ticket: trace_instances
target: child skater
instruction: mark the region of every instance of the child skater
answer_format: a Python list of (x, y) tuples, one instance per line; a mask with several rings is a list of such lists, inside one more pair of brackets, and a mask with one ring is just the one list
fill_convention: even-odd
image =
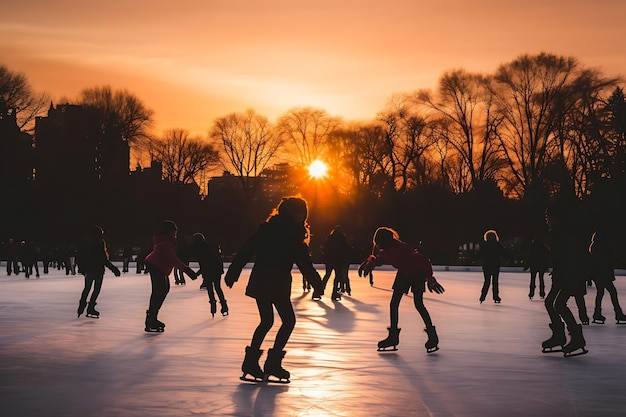
[[(260, 317), (260, 322), (253, 334), (250, 346), (246, 347), (244, 360), (241, 367), (243, 374), (240, 379), (257, 382), (263, 381), (289, 383), (290, 373), (280, 365), (285, 354), (284, 348), (295, 326), (296, 318), (290, 298), (292, 281), (291, 270), (294, 263), (314, 289), (313, 299), (320, 299), (323, 292), (323, 285), (320, 276), (313, 266), (309, 252), (309, 228), (307, 222), (307, 205), (304, 199), (293, 197), (284, 199), (265, 222), (261, 224), (256, 232), (241, 248), (233, 260), (225, 276), (225, 283), (230, 289), (238, 279), (245, 264), (254, 256), (255, 262), (245, 291), (246, 295), (255, 299)], [(261, 345), (274, 322), (274, 307), (282, 322), (272, 348), (268, 352), (263, 371), (258, 362), (262, 352)]]
[(187, 265), (178, 258), (176, 251), (177, 225), (172, 221), (166, 220), (161, 223), (159, 231), (153, 237), (153, 250), (146, 256), (145, 261), (146, 268), (150, 275), (152, 290), (149, 303), (149, 307), (146, 312), (145, 329), (146, 332), (163, 332), (165, 324), (158, 320), (158, 313), (169, 291), (170, 287), (169, 275), (171, 274), (174, 267), (179, 268), (190, 276), (194, 281), (198, 275)]
[(105, 266), (111, 270), (117, 278), (121, 275), (120, 270), (110, 262), (105, 240), (103, 239), (104, 231), (100, 226), (95, 225), (90, 227), (87, 238), (87, 243), (79, 250), (77, 264), (78, 262), (79, 273), (84, 274), (84, 288), (81, 295), (77, 312), (79, 318), (87, 306), (87, 298), (93, 284), (93, 291), (89, 300), (86, 316), (93, 318), (99, 318), (99, 313), (95, 308), (96, 302), (102, 286), (105, 270)]
[(414, 297), (414, 305), (425, 324), (428, 337), (425, 347), (428, 353), (438, 350), (438, 338), (435, 327), (432, 323), (430, 315), (423, 302), (423, 295), (425, 291), (425, 283), (427, 282), (429, 291), (439, 294), (443, 293), (444, 289), (436, 280), (433, 275), (432, 266), (429, 259), (412, 248), (406, 243), (400, 240), (398, 233), (393, 229), (386, 227), (379, 227), (374, 234), (373, 241), (375, 255), (371, 255), (360, 266), (358, 270), (358, 276), (366, 276), (377, 266), (389, 264), (398, 269), (393, 285), (393, 292), (390, 304), (390, 324), (388, 337), (378, 343), (378, 351), (385, 350), (392, 346), (394, 351), (399, 343), (398, 313), (399, 305), (403, 295), (412, 290)]
[(188, 252), (190, 259), (195, 259), (199, 264), (200, 269), (198, 275), (202, 274), (203, 280), (202, 287), (207, 289), (212, 316), (214, 316), (217, 310), (216, 303), (217, 305), (216, 293), (221, 305), (220, 313), (224, 316), (228, 315), (229, 309), (220, 284), (221, 276), (224, 271), (220, 247), (216, 244), (210, 244), (202, 233), (195, 233), (193, 236), (193, 243)]

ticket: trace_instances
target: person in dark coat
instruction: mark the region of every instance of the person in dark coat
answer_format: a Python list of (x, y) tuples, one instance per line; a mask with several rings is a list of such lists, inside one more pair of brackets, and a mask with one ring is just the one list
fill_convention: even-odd
[(530, 287), (528, 296), (531, 301), (534, 296), (536, 287), (536, 282), (538, 277), (539, 283), (539, 295), (541, 299), (545, 299), (545, 285), (544, 274), (548, 271), (549, 263), (549, 250), (544, 241), (539, 235), (532, 240), (530, 248), (524, 263), (524, 270), (530, 270)]
[(351, 248), (348, 243), (347, 238), (341, 226), (337, 225), (331, 232), (327, 238), (324, 245), (323, 252), (326, 271), (322, 281), (325, 289), (333, 270), (335, 275), (333, 284), (332, 299), (338, 301), (341, 297), (340, 292), (346, 292), (351, 296), (351, 290), (348, 273), (349, 272)]
[(504, 253), (504, 248), (500, 242), (498, 234), (495, 230), (488, 230), (484, 233), (483, 240), (480, 246), (479, 251), (476, 258), (482, 258), (482, 265), (484, 280), (479, 301), (482, 303), (485, 299), (491, 284), (492, 288), (493, 299), (495, 303), (500, 303), (501, 299), (499, 295), (499, 276), (501, 263), (501, 259)]
[(118, 268), (110, 262), (104, 237), (104, 231), (100, 226), (94, 225), (89, 230), (86, 244), (81, 247), (77, 254), (78, 272), (84, 275), (84, 287), (79, 302), (77, 313), (79, 318), (87, 306), (87, 298), (93, 285), (93, 291), (89, 300), (89, 305), (87, 311), (86, 317), (99, 318), (99, 312), (94, 309), (102, 286), (106, 266), (113, 272), (115, 276), (120, 276), (120, 272)]
[[(225, 282), (230, 289), (237, 280), (246, 264), (255, 256), (255, 260), (246, 289), (245, 294), (255, 299), (261, 321), (255, 330), (250, 344), (246, 349), (245, 357), (241, 368), (243, 373), (241, 379), (255, 381), (263, 381), (273, 377), (278, 378), (273, 382), (289, 382), (290, 373), (281, 366), (285, 353), (284, 349), (295, 326), (296, 318), (290, 297), (292, 284), (291, 270), (295, 262), (301, 272), (314, 289), (313, 298), (320, 299), (323, 292), (323, 283), (312, 262), (309, 251), (309, 228), (307, 222), (308, 211), (306, 201), (299, 198), (292, 197), (283, 199), (270, 216), (238, 251), (226, 273)], [(275, 339), (273, 346), (268, 352), (263, 371), (258, 362), (262, 353), (261, 346), (274, 321), (274, 307), (282, 322)]]
[(198, 262), (200, 268), (197, 273), (203, 277), (202, 288), (206, 288), (208, 295), (212, 317), (214, 316), (217, 310), (216, 306), (217, 302), (216, 295), (220, 302), (221, 308), (220, 312), (224, 316), (228, 315), (229, 311), (228, 306), (221, 287), (221, 276), (224, 272), (221, 250), (218, 244), (209, 243), (201, 232), (193, 234), (193, 243), (187, 251), (189, 258)]
[(591, 266), (590, 271), (597, 289), (595, 301), (595, 307), (593, 315), (593, 322), (604, 324), (605, 318), (602, 314), (602, 302), (605, 291), (608, 291), (614, 309), (615, 317), (617, 323), (626, 322), (626, 317), (621, 308), (618, 298), (617, 290), (614, 284), (615, 278), (615, 274), (613, 265), (612, 238), (608, 225), (603, 222), (598, 222), (595, 227), (589, 248)]
[[(586, 240), (580, 230), (577, 213), (577, 206), (575, 201), (562, 201), (550, 206), (546, 211), (546, 219), (550, 232), (549, 246), (552, 269), (552, 286), (545, 299), (545, 306), (551, 321), (550, 326), (553, 335), (542, 343), (542, 352), (564, 352), (565, 356), (570, 356), (587, 353), (581, 324), (577, 323), (573, 314), (567, 305), (568, 300), (572, 297), (582, 298), (586, 291), (587, 267), (587, 253)], [(566, 344), (565, 325), (571, 336), (570, 342)]]

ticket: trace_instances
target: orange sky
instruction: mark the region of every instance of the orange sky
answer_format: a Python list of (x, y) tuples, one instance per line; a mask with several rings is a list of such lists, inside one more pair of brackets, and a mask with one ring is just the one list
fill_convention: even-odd
[(514, 3), (497, 0), (386, 0), (319, 0), (314, 2), (286, 0), (130, 0), (87, 1), (83, 0), (4, 0), (0, 10), (0, 62), (11, 70), (24, 73), (35, 88), (49, 93), (55, 101), (75, 97), (82, 88), (106, 85), (130, 90), (154, 111), (158, 130), (179, 127), (204, 136), (215, 118), (251, 108), (273, 120), (294, 106), (314, 106), (350, 120), (373, 119), (393, 93), (435, 87), (437, 79), (446, 70), (461, 67), (471, 71), (490, 72), (521, 54), (544, 52), (577, 57), (585, 67), (598, 67), (611, 76), (626, 74), (626, 0), (530, 0)]

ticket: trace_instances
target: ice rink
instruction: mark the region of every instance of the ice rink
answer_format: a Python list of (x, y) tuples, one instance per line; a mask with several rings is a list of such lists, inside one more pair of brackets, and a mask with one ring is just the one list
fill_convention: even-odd
[[(76, 318), (76, 308), (83, 283), (82, 276), (68, 276), (56, 270), (40, 279), (6, 276), (4, 264), (0, 272), (0, 417), (264, 416), (456, 416), (465, 417), (508, 416), (623, 416), (626, 408), (626, 325), (616, 325), (608, 294), (603, 302), (607, 323), (583, 326), (589, 354), (565, 359), (560, 353), (541, 354), (541, 341), (549, 337), (548, 318), (541, 299), (528, 300), (528, 273), (503, 271), (500, 278), (502, 304), (494, 304), (489, 297), (482, 305), (477, 302), (483, 275), (477, 271), (436, 271), (436, 276), (446, 289), (444, 295), (426, 294), (425, 301), (440, 336), (439, 352), (425, 353), (426, 333), (408, 295), (400, 306), (400, 343), (398, 352), (380, 354), (376, 349), (377, 341), (386, 337), (393, 270), (375, 271), (374, 287), (351, 270), (352, 294), (335, 303), (326, 296), (320, 301), (311, 301), (311, 293), (302, 293), (301, 276), (295, 272), (292, 297), (298, 319), (283, 364), (291, 373), (291, 384), (252, 384), (239, 381), (241, 361), (258, 319), (254, 301), (244, 295), (249, 268), (232, 290), (225, 288), (231, 315), (210, 317), (207, 292), (199, 290), (199, 281), (188, 281), (187, 286), (173, 286), (159, 317), (167, 324), (165, 333), (144, 333), (143, 326), (150, 289), (149, 276), (130, 272), (118, 278), (107, 272), (97, 308), (101, 314), (100, 319)], [(626, 308), (626, 279), (618, 276), (616, 285)], [(594, 287), (586, 296), (589, 316), (593, 312)], [(273, 331), (264, 345), (265, 350), (273, 339)]]

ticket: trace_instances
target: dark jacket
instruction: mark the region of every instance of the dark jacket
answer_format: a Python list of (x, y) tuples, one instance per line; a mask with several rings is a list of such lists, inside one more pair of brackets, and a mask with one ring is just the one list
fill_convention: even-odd
[(241, 248), (233, 260), (225, 278), (227, 285), (237, 280), (244, 266), (255, 256), (255, 261), (246, 290), (246, 294), (252, 298), (272, 301), (290, 299), (292, 278), (291, 272), (294, 262), (303, 275), (314, 288), (321, 293), (323, 283), (313, 265), (309, 252), (309, 248), (297, 231), (293, 230), (293, 226), (277, 216), (260, 225), (257, 231)]
[(77, 251), (77, 258), (78, 272), (82, 274), (104, 274), (105, 270), (105, 266), (113, 271), (119, 273), (118, 268), (113, 265), (109, 260), (109, 256), (106, 247), (106, 242), (102, 239), (90, 239)]
[(218, 245), (212, 244), (205, 241), (201, 242), (194, 242), (191, 247), (190, 246), (186, 252), (186, 254), (189, 259), (197, 261), (199, 264), (200, 269), (198, 273), (203, 275), (204, 279), (222, 276), (224, 271), (223, 266), (223, 262), (220, 250)]

